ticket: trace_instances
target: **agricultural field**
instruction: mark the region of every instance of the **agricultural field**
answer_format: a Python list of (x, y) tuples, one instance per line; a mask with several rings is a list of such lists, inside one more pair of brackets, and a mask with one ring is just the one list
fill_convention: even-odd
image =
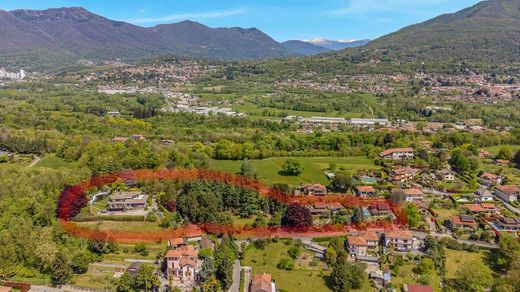
[(446, 279), (452, 279), (456, 278), (456, 274), (458, 269), (466, 263), (475, 260), (479, 260), (484, 261), (485, 256), (483, 252), (476, 253), (464, 251), (458, 251), (449, 249), (445, 249), (446, 259)]
[[(374, 164), (374, 160), (363, 157), (292, 157), (290, 158), (299, 161), (303, 168), (302, 174), (298, 176), (285, 176), (281, 174), (283, 162), (290, 157), (278, 157), (261, 160), (252, 160), (257, 172), (259, 180), (268, 184), (285, 183), (294, 186), (304, 183), (315, 183), (328, 184), (329, 181), (325, 175), (324, 171), (328, 169), (331, 164), (335, 164), (338, 169), (344, 168), (353, 172), (364, 170), (369, 170), (380, 169)], [(210, 168), (231, 173), (238, 173), (240, 170), (241, 161), (217, 160), (210, 160)]]

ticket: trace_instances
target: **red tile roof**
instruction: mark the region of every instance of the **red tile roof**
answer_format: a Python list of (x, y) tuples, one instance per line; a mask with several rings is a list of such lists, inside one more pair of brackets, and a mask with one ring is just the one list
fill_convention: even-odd
[(385, 233), (385, 237), (390, 238), (408, 239), (409, 240), (413, 239), (411, 232), (404, 230), (392, 230)]
[(260, 274), (254, 275), (251, 286), (251, 290), (252, 292), (263, 291), (272, 291), (272, 285), (271, 287), (272, 278), (271, 274), (267, 274), (263, 273), (265, 274)]
[(424, 194), (421, 189), (415, 188), (412, 188), (408, 189), (403, 189), (404, 194), (408, 196), (423, 196)]
[(379, 239), (378, 235), (374, 232), (370, 231), (368, 231), (360, 233), (360, 236), (364, 238), (365, 240), (370, 241), (379, 241)]
[(473, 219), (469, 220), (464, 220), (460, 217), (462, 216), (453, 216), (449, 218), (451, 219), (451, 220), (454, 225), (461, 225), (472, 226), (476, 226), (477, 224), (477, 223), (474, 219), (474, 218), (470, 216), (465, 216), (469, 218), (470, 217)]
[(367, 246), (368, 244), (366, 240), (363, 237), (359, 236), (351, 236), (347, 238), (349, 245), (358, 246)]
[(409, 152), (413, 152), (415, 151), (411, 148), (397, 148), (393, 149), (389, 149), (384, 151), (380, 153), (380, 156), (386, 156), (395, 153), (402, 153)]
[(180, 245), (184, 244), (184, 242), (183, 238), (174, 238), (169, 240), (169, 244), (173, 246)]
[(375, 192), (375, 188), (371, 186), (358, 186), (357, 189), (360, 192), (366, 193), (369, 192)]

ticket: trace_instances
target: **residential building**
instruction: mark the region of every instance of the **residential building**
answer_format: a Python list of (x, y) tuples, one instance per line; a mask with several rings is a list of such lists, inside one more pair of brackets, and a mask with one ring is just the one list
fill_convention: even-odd
[(500, 217), (498, 221), (496, 221), (496, 224), (502, 229), (506, 231), (511, 231), (515, 232), (520, 231), (520, 218), (514, 218)]
[(356, 190), (356, 195), (360, 197), (374, 197), (376, 193), (376, 191), (374, 187), (372, 186), (357, 186), (355, 192)]
[(126, 271), (130, 276), (135, 277), (137, 274), (139, 270), (142, 265), (143, 264), (139, 262), (135, 262), (131, 264), (130, 265), (126, 270)]
[(260, 274), (254, 275), (253, 279), (251, 280), (249, 292), (276, 292), (276, 285), (272, 278), (271, 274), (269, 274), (263, 273), (265, 274)]
[(147, 206), (147, 202), (148, 196), (143, 194), (141, 191), (125, 191), (123, 192), (117, 192), (111, 195), (110, 194), (107, 210), (112, 212), (113, 211), (122, 211), (139, 209), (143, 209)]
[(413, 179), (420, 171), (419, 169), (408, 167), (401, 167), (393, 169), (390, 172), (390, 180), (394, 182), (398, 182), (403, 183), (407, 182)]
[(380, 157), (386, 159), (402, 159), (413, 158), (414, 156), (414, 150), (411, 148), (396, 148), (394, 149), (389, 149), (384, 151), (379, 154)]
[(322, 202), (316, 202), (312, 205), (308, 205), (307, 207), (310, 211), (312, 215), (324, 217), (330, 217), (331, 215), (344, 208), (344, 207), (341, 203), (337, 202), (332, 202), (328, 203)]
[(486, 188), (485, 187), (481, 187), (476, 191), (476, 195), (479, 196), (479, 201), (482, 202), (487, 202), (492, 201), (494, 200), (493, 196), (490, 191)]
[(379, 237), (377, 233), (372, 231), (365, 231), (360, 233), (357, 235), (363, 238), (364, 238), (367, 243), (367, 247), (368, 251), (375, 251), (379, 245)]
[(170, 249), (166, 254), (166, 274), (167, 278), (171, 277), (174, 282), (179, 282), (190, 285), (190, 286), (194, 286), (198, 280), (198, 273), (201, 266), (201, 262), (198, 258), (198, 253), (192, 245), (186, 245), (176, 249)]
[(350, 236), (347, 238), (347, 242), (349, 253), (354, 256), (367, 256), (368, 243), (367, 242), (363, 237), (359, 236)]
[(204, 234), (203, 230), (197, 225), (193, 224), (189, 224), (186, 229), (185, 233), (184, 238), (186, 242), (199, 242), (201, 241)]
[(504, 179), (500, 176), (492, 173), (486, 172), (482, 174), (481, 174), (479, 178), (479, 182), (484, 185), (489, 187), (490, 186), (497, 185), (501, 185), (503, 180)]
[(482, 203), (478, 204), (465, 204), (464, 207), (469, 213), (476, 214), (487, 214), (489, 215), (497, 212), (498, 210), (495, 205), (496, 204), (488, 203)]
[(434, 291), (432, 287), (430, 286), (421, 285), (415, 284), (404, 284), (403, 287), (403, 292), (432, 292)]
[(369, 211), (372, 216), (387, 216), (393, 214), (389, 204), (387, 203), (374, 203), (373, 205), (369, 207)]
[(168, 247), (171, 249), (177, 249), (181, 247), (186, 245), (186, 244), (183, 238), (174, 238), (169, 240), (168, 241)]
[(520, 194), (520, 189), (518, 186), (512, 185), (500, 185), (502, 186), (497, 186), (495, 190), (495, 195), (496, 195), (501, 199), (506, 202), (510, 202), (517, 201)]
[(404, 252), (408, 252), (413, 250), (414, 246), (413, 239), (412, 235), (410, 231), (400, 230), (393, 230), (385, 233), (384, 240), (384, 245), (387, 247), (391, 246), (395, 248), (396, 251)]
[(451, 216), (448, 222), (449, 228), (452, 229), (474, 230), (478, 227), (478, 224), (473, 216), (461, 215), (459, 216)]
[(377, 125), (384, 126), (390, 126), (391, 124), (389, 120), (385, 118), (378, 119), (376, 118), (372, 119), (362, 118), (353, 118), (351, 119), (350, 119), (349, 123), (354, 126), (373, 126)]
[(424, 194), (421, 189), (415, 188), (410, 188), (406, 189), (396, 189), (392, 190), (392, 194), (395, 195), (399, 196), (403, 199), (408, 202), (411, 202), (424, 199), (423, 198)]
[(327, 188), (323, 185), (319, 184), (304, 184), (306, 185), (302, 185), (298, 190), (300, 194), (307, 195), (323, 196), (326, 195), (327, 192)]

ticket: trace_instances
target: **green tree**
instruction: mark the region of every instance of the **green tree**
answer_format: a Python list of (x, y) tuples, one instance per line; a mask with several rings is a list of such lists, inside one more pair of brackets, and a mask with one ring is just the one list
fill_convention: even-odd
[(56, 257), (52, 266), (51, 279), (51, 280), (54, 285), (63, 284), (67, 283), (70, 279), (72, 275), (72, 270), (69, 264), (68, 260), (65, 255), (60, 252), (56, 255)]
[(421, 217), (420, 213), (418, 209), (414, 204), (408, 203), (407, 203), (404, 209), (404, 211), (406, 215), (408, 226), (412, 228), (415, 228), (419, 226), (421, 222)]
[(496, 159), (511, 160), (513, 157), (513, 152), (510, 146), (502, 146), (499, 151), (496, 157)]
[(333, 179), (329, 187), (332, 191), (336, 192), (345, 193), (347, 192), (354, 187), (353, 177), (349, 175), (344, 173), (337, 173)]
[(283, 174), (291, 176), (296, 176), (300, 175), (303, 171), (303, 167), (301, 166), (300, 162), (294, 159), (288, 159), (286, 160), (285, 160), (282, 166), (282, 170)]
[(518, 151), (515, 155), (513, 159), (513, 161), (516, 165), (516, 167), (520, 169), (520, 151)]
[(333, 268), (331, 275), (332, 285), (334, 291), (343, 292), (347, 292), (352, 290), (361, 288), (365, 280), (366, 276), (364, 271), (365, 267), (364, 265), (356, 262), (352, 263), (348, 261), (348, 256), (345, 251), (340, 251), (338, 254), (337, 261)]
[(127, 292), (134, 291), (133, 286), (134, 288), (134, 279), (129, 273), (125, 272), (116, 282), (116, 290), (119, 292)]
[(243, 176), (256, 179), (257, 175), (256, 169), (254, 165), (251, 161), (247, 160), (241, 163), (240, 170), (240, 174)]
[(155, 268), (151, 266), (145, 264), (140, 267), (138, 272), (135, 277), (134, 284), (134, 288), (137, 289), (145, 290), (149, 290), (160, 287), (160, 281), (158, 277), (154, 274), (155, 272)]
[(493, 282), (493, 275), (491, 270), (487, 265), (483, 264), (481, 260), (474, 260), (466, 262), (460, 266), (456, 273), (456, 279), (457, 285), (461, 291), (476, 292), (481, 292), (485, 291), (492, 286)]
[(87, 252), (78, 252), (72, 259), (71, 266), (74, 272), (75, 273), (80, 274), (87, 273), (91, 258), (89, 253)]

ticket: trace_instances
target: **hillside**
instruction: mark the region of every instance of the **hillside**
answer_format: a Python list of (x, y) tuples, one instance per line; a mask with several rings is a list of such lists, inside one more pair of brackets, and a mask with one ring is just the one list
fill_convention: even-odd
[(328, 53), (300, 60), (285, 60), (276, 66), (282, 72), (292, 73), (309, 69), (325, 74), (331, 72), (376, 72), (383, 73), (399, 71), (404, 72), (414, 72), (418, 70), (451, 72), (469, 69), (504, 69), (510, 72), (519, 72), (520, 40), (520, 0), (491, 0), (481, 2), (473, 6), (454, 13), (443, 15), (419, 24), (409, 26), (375, 40), (362, 47), (347, 49), (337, 52)]
[(194, 22), (187, 21), (182, 23), (146, 28), (119, 21), (110, 20), (79, 7), (41, 10), (28, 10), (0, 11), (0, 66), (46, 68), (61, 65), (70, 65), (81, 59), (87, 59), (97, 61), (110, 60), (118, 58), (128, 62), (134, 62), (151, 57), (166, 55), (234, 60), (239, 59), (253, 59), (288, 56), (290, 52), (276, 41), (257, 29), (227, 28), (210, 28)]
[(309, 43), (304, 41), (295, 40), (291, 40), (289, 41), (283, 42), (282, 45), (294, 54), (297, 55), (303, 55), (307, 56), (319, 54), (325, 52), (331, 51), (332, 50), (326, 48)]

